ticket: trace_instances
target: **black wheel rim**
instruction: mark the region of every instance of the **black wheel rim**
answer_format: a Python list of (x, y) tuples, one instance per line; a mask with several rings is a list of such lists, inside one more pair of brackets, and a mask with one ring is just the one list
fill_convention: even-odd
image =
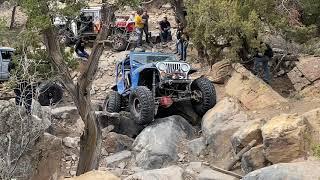
[(121, 39), (120, 38), (116, 38), (114, 44), (115, 48), (117, 49), (123, 46), (123, 43)]

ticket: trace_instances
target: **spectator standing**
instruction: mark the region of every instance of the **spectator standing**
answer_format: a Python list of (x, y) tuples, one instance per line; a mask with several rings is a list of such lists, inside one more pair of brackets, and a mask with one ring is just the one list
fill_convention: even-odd
[(182, 46), (181, 41), (181, 37), (183, 32), (183, 28), (181, 22), (180, 24), (179, 22), (177, 31), (176, 36), (177, 40), (176, 45), (176, 52), (174, 52), (178, 54), (181, 55), (181, 48)]
[(137, 42), (137, 47), (143, 46), (142, 45), (142, 39), (143, 33), (144, 23), (142, 17), (142, 10), (138, 10), (137, 13), (137, 15), (135, 17), (135, 26), (138, 37)]
[(269, 84), (271, 79), (270, 78), (270, 69), (268, 64), (269, 60), (273, 57), (273, 51), (270, 45), (263, 42), (260, 42), (260, 45), (256, 50), (254, 57), (254, 73), (257, 74), (259, 70), (259, 67), (262, 66), (264, 76), (263, 79), (265, 82)]
[(149, 38), (149, 33), (148, 24), (149, 16), (147, 12), (147, 10), (144, 10), (142, 17), (144, 24), (143, 32), (145, 33), (146, 37), (146, 42), (149, 43), (150, 43)]
[(162, 21), (161, 20), (159, 24), (161, 33), (160, 32), (161, 41), (163, 42), (167, 42), (170, 35), (170, 31), (171, 27), (170, 23), (167, 19), (167, 17), (164, 17)]
[(187, 32), (188, 31), (183, 30), (180, 41), (181, 47), (181, 55), (180, 53), (181, 57), (180, 60), (185, 61), (186, 61), (187, 55), (187, 50), (189, 43), (189, 36)]
[(89, 55), (85, 50), (85, 44), (83, 40), (81, 39), (77, 42), (76, 46), (75, 51), (78, 56), (84, 58), (88, 59)]

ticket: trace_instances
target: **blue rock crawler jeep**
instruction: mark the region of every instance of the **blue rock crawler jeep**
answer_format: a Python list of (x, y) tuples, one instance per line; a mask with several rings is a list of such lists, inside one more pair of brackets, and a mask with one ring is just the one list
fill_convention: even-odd
[(130, 54), (122, 61), (117, 64), (116, 69), (116, 84), (112, 88), (113, 90), (105, 102), (105, 110), (109, 112), (119, 112), (125, 109), (130, 109), (131, 116), (137, 124), (143, 125), (152, 122), (159, 108), (169, 108), (173, 103), (181, 101), (190, 101), (196, 113), (201, 116), (214, 106), (216, 102), (216, 95), (214, 86), (208, 79), (201, 77), (192, 81), (189, 77), (190, 74), (194, 72), (188, 63), (178, 61), (174, 55), (168, 54), (149, 52), (130, 52)]

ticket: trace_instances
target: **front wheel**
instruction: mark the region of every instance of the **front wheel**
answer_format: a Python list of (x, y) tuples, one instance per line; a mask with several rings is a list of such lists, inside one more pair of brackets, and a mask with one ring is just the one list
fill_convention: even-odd
[(213, 108), (216, 103), (216, 94), (215, 89), (212, 83), (207, 78), (201, 77), (199, 78), (194, 80), (191, 85), (192, 94), (193, 97), (191, 102), (194, 110), (199, 116), (203, 116), (206, 112), (212, 108)]
[(131, 93), (129, 101), (130, 111), (132, 118), (134, 119), (137, 124), (142, 125), (148, 124), (152, 122), (154, 118), (155, 107), (154, 98), (151, 91), (146, 87), (144, 86), (139, 86)]
[(121, 95), (117, 92), (115, 91), (111, 91), (109, 96), (110, 97), (106, 98), (104, 105), (104, 110), (110, 113), (116, 113), (120, 112), (121, 108)]

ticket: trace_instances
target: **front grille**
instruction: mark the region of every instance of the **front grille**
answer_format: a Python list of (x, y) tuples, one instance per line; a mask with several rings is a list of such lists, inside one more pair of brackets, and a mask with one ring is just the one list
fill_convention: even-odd
[(169, 62), (165, 63), (165, 64), (167, 68), (166, 69), (166, 73), (179, 73), (183, 72), (181, 68), (181, 63), (176, 63)]

